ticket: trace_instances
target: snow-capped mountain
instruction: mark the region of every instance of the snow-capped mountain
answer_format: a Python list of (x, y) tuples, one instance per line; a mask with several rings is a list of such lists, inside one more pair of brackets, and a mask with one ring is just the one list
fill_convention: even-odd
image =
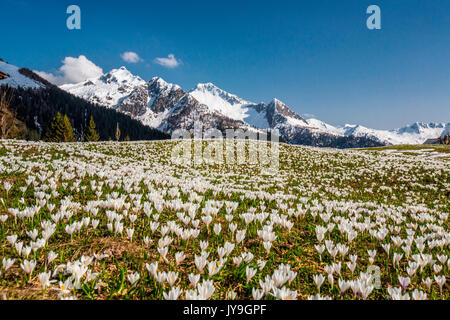
[[(200, 120), (206, 128), (215, 127), (223, 129), (225, 125), (235, 124), (231, 127), (246, 127), (245, 123), (235, 118), (230, 118), (222, 113), (228, 108), (218, 109), (205, 104), (200, 102), (191, 94), (184, 91), (180, 86), (166, 82), (162, 78), (156, 77), (147, 82), (131, 74), (126, 68), (121, 67), (94, 79), (90, 79), (78, 84), (60, 86), (63, 90), (94, 103), (115, 109), (132, 117), (153, 128), (157, 128), (164, 132), (171, 133), (177, 129), (192, 129), (194, 120)], [(233, 106), (229, 104), (228, 109), (233, 111)], [(207, 95), (209, 90), (204, 90)]]
[(159, 128), (166, 122), (168, 117), (169, 117), (171, 108), (178, 102), (185, 93), (179, 86), (167, 83), (161, 78), (156, 77), (147, 83), (142, 84), (138, 86), (132, 91), (130, 95), (123, 97), (117, 107), (118, 111), (123, 112), (142, 122), (144, 124), (154, 128)]
[[(450, 123), (417, 123), (395, 130), (376, 130), (357, 125), (346, 125), (342, 127), (336, 127), (316, 119), (305, 119), (293, 111), (284, 103), (275, 98), (268, 103), (254, 103), (227, 92), (210, 83), (199, 84), (189, 92), (183, 90), (180, 86), (168, 83), (157, 76), (148, 82), (128, 71), (124, 66), (94, 79), (89, 79), (81, 83), (64, 85), (60, 88), (87, 101), (111, 108), (126, 114), (148, 126), (170, 134), (177, 129), (193, 129), (195, 121), (200, 121), (204, 129), (215, 128), (222, 130), (229, 128), (239, 128), (257, 131), (278, 129), (283, 141), (294, 144), (335, 147), (366, 147), (395, 144), (420, 144), (431, 138), (436, 138), (449, 131)], [(31, 79), (20, 79), (25, 85), (38, 87), (40, 83), (33, 83)], [(15, 75), (17, 80), (17, 70), (6, 70)]]
[(139, 77), (131, 74), (124, 66), (119, 69), (115, 69), (105, 74), (98, 78), (90, 79), (77, 84), (70, 84), (62, 85), (60, 88), (86, 100), (90, 102), (99, 104), (105, 106), (116, 108), (118, 107), (122, 99), (129, 96), (137, 87), (145, 85), (145, 81)]
[(430, 139), (434, 139), (441, 136), (446, 129), (450, 128), (450, 123), (425, 123), (417, 122), (417, 123), (393, 130), (381, 130), (371, 129), (358, 125), (346, 125), (342, 130), (344, 135), (349, 136), (365, 137), (368, 138), (373, 139), (388, 145), (409, 144), (421, 144)]
[(190, 95), (203, 104), (209, 107), (212, 111), (217, 112), (231, 119), (241, 121), (248, 117), (247, 111), (248, 111), (247, 105), (253, 105), (253, 103), (244, 100), (217, 87), (211, 83), (204, 84), (198, 84), (194, 89), (190, 91)]
[(17, 88), (19, 87), (37, 89), (45, 87), (45, 84), (29, 77), (26, 74), (23, 70), (13, 65), (0, 61), (0, 72), (4, 75), (2, 80), (0, 80), (0, 85), (7, 85), (10, 87)]
[[(225, 115), (230, 118), (242, 121), (259, 129), (279, 129), (283, 140), (293, 143), (304, 143), (306, 139), (318, 139), (326, 137), (325, 144), (329, 144), (334, 137), (342, 142), (346, 137), (351, 140), (346, 142), (352, 144), (375, 142), (388, 145), (403, 144), (420, 144), (429, 139), (438, 137), (450, 128), (450, 123), (416, 123), (396, 130), (379, 130), (367, 128), (359, 125), (347, 125), (343, 127), (336, 127), (316, 119), (305, 119), (294, 112), (285, 104), (277, 99), (273, 99), (268, 105), (263, 103), (257, 104), (244, 100), (217, 87), (212, 84), (200, 84), (190, 93), (200, 102), (208, 106), (213, 110)], [(318, 142), (310, 142), (314, 144), (321, 144)]]
[(263, 103), (256, 104), (224, 91), (211, 83), (199, 84), (191, 91), (185, 92), (181, 87), (166, 82), (160, 78), (154, 78), (147, 83), (140, 78), (133, 75), (123, 67), (118, 70), (114, 70), (96, 79), (91, 79), (79, 84), (62, 86), (61, 88), (90, 101), (114, 108), (131, 116), (149, 126), (170, 133), (177, 129), (192, 129), (195, 120), (201, 121), (204, 128), (214, 128), (223, 129), (227, 128), (260, 129), (278, 129), (283, 140), (290, 143), (323, 146), (352, 147), (363, 146), (373, 146), (389, 144), (419, 144), (430, 138), (435, 138), (441, 135), (446, 127), (445, 123), (433, 124), (425, 124), (419, 123), (403, 128), (395, 130), (376, 130), (357, 125), (347, 125), (343, 127), (336, 127), (316, 119), (305, 119), (293, 111), (281, 101), (274, 99), (267, 104)]

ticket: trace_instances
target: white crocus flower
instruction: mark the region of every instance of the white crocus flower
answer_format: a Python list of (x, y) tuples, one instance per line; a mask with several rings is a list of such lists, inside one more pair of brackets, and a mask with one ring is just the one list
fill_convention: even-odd
[(408, 277), (404, 277), (398, 276), (399, 283), (404, 291), (405, 290), (406, 290), (410, 283), (410, 278)]
[(8, 242), (12, 245), (14, 245), (17, 240), (18, 236), (16, 235), (9, 235), (11, 236), (7, 236), (6, 238)]
[(168, 293), (164, 292), (163, 293), (164, 299), (167, 300), (177, 300), (180, 295), (182, 294), (182, 289), (181, 291), (180, 287), (174, 287), (176, 288), (172, 288)]
[(15, 259), (8, 258), (7, 260), (5, 257), (2, 260), (2, 267), (5, 271), (5, 272), (14, 265), (15, 261)]
[(134, 232), (134, 228), (127, 228), (126, 231), (128, 237), (131, 242), (132, 240), (132, 239)]
[(23, 270), (28, 274), (32, 274), (33, 271), (36, 266), (36, 261), (32, 260), (28, 261), (29, 260), (24, 260), (24, 262), (20, 265)]
[(48, 255), (47, 262), (48, 266), (49, 265), (58, 257), (58, 254), (52, 251), (50, 251)]
[(320, 294), (320, 288), (322, 285), (325, 279), (325, 277), (321, 274), (317, 274), (313, 276), (313, 279), (318, 289), (318, 290)]
[(248, 282), (254, 277), (257, 272), (257, 270), (253, 268), (247, 266), (246, 269), (246, 274), (247, 282)]
[(146, 268), (151, 275), (155, 278), (157, 274), (158, 264), (158, 262), (154, 262), (156, 263), (148, 264), (146, 262)]
[(426, 286), (428, 290), (431, 290), (431, 286), (433, 281), (431, 278), (427, 277), (426, 279), (422, 279), (422, 281)]
[(221, 224), (215, 224), (213, 229), (215, 234), (218, 235), (220, 234), (222, 228)]
[(427, 294), (424, 292), (420, 290), (416, 289), (412, 292), (412, 296), (413, 300), (426, 300), (427, 298)]
[(328, 296), (321, 296), (320, 294), (316, 294), (318, 295), (310, 296), (309, 295), (308, 300), (332, 300), (332, 298)]
[(264, 292), (263, 290), (255, 289), (257, 288), (252, 288), (252, 296), (254, 300), (259, 300), (264, 296)]
[(70, 294), (70, 292), (74, 287), (72, 283), (70, 278), (63, 282), (59, 281), (59, 291), (60, 291), (59, 295), (61, 296), (65, 296)]
[(175, 255), (175, 260), (177, 265), (179, 265), (184, 261), (186, 257), (183, 251), (179, 252), (178, 251)]
[(197, 289), (199, 293), (200, 300), (208, 300), (213, 294), (215, 290), (214, 284), (212, 280), (204, 280), (200, 285), (200, 282), (197, 286)]
[(198, 283), (198, 282), (200, 279), (200, 274), (196, 274), (190, 273), (188, 276), (189, 282), (190, 280), (190, 284), (192, 287), (196, 287)]
[(446, 277), (443, 275), (439, 276), (435, 275), (434, 278), (439, 287), (441, 293), (442, 291), (443, 285), (444, 285), (446, 281)]
[(127, 278), (129, 282), (130, 282), (132, 286), (134, 286), (136, 282), (140, 279), (140, 276), (138, 272), (134, 272), (136, 273), (130, 274), (128, 275)]
[(12, 184), (6, 181), (5, 183), (4, 181), (4, 185), (3, 185), (7, 193), (7, 196), (9, 192), (12, 187)]
[(178, 273), (172, 272), (172, 271), (167, 273), (167, 281), (171, 287), (173, 287), (178, 277)]
[(38, 275), (38, 278), (41, 284), (43, 290), (44, 290), (52, 284), (50, 283), (53, 283), (57, 281), (55, 280), (50, 280), (51, 274), (50, 272), (43, 272)]
[(259, 270), (263, 270), (266, 264), (266, 261), (261, 260), (257, 260), (257, 265), (258, 263)]
[(284, 287), (283, 287), (280, 289), (279, 289), (275, 287), (274, 286), (272, 295), (276, 298), (280, 300), (297, 300), (297, 291), (292, 291)]

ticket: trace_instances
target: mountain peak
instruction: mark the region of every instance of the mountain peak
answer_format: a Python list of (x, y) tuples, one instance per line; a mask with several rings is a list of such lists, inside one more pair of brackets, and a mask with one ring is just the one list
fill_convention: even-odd
[(100, 80), (107, 83), (113, 83), (111, 82), (122, 84), (126, 83), (135, 84), (140, 84), (145, 82), (143, 79), (138, 76), (133, 75), (126, 67), (122, 66), (121, 68), (117, 69), (113, 69), (99, 78), (99, 80)]
[(167, 83), (163, 78), (159, 77), (153, 77), (150, 82), (151, 83), (158, 83), (160, 85), (168, 85), (168, 81)]
[[(220, 102), (216, 99), (222, 100), (229, 104), (233, 105), (237, 105), (252, 104), (252, 103), (244, 100), (235, 95), (228, 92), (218, 87), (214, 83), (208, 82), (210, 83), (200, 83), (190, 92), (196, 99), (205, 104), (210, 105), (207, 103)], [(211, 97), (216, 97), (215, 101), (211, 101)]]
[(277, 105), (282, 105), (286, 106), (286, 104), (280, 100), (276, 98), (273, 98), (270, 103)]
[(197, 88), (218, 88), (217, 86), (210, 82), (206, 82), (208, 83), (199, 83), (197, 84)]
[(107, 75), (116, 75), (118, 74), (134, 76), (132, 74), (126, 67), (122, 66), (121, 68), (117, 69), (112, 69), (109, 73), (108, 71)]
[(209, 92), (216, 95), (219, 94), (230, 94), (221, 89), (214, 84), (210, 82), (207, 83), (198, 83), (194, 89), (190, 92), (200, 91), (198, 92)]
[(199, 83), (194, 89), (189, 92), (189, 94), (202, 104), (207, 106), (209, 110), (216, 112), (234, 120), (244, 121), (245, 118), (248, 117), (246, 107), (252, 103), (242, 99), (235, 95), (227, 92), (212, 83)]
[(170, 83), (166, 82), (163, 78), (159, 77), (153, 77), (149, 82), (149, 86), (154, 87), (156, 86), (157, 87), (163, 90), (169, 90), (167, 91), (177, 90), (181, 89), (181, 87), (175, 84)]

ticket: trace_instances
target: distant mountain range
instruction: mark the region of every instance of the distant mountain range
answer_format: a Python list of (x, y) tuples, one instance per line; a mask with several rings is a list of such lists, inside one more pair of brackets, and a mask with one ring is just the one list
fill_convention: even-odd
[[(274, 99), (267, 103), (253, 103), (225, 91), (211, 83), (199, 84), (192, 90), (186, 91), (176, 84), (168, 83), (157, 76), (148, 82), (128, 71), (124, 66), (94, 79), (89, 79), (80, 83), (63, 85), (60, 88), (87, 101), (116, 110), (129, 116), (145, 125), (169, 134), (178, 129), (192, 130), (195, 121), (201, 121), (203, 128), (216, 128), (220, 130), (231, 128), (239, 128), (257, 131), (278, 129), (282, 140), (288, 143), (325, 147), (347, 148), (352, 147), (369, 147), (396, 144), (423, 144), (426, 140), (437, 138), (450, 130), (450, 123), (415, 123), (396, 130), (376, 130), (357, 125), (346, 125), (342, 127), (336, 127), (316, 119), (307, 119), (299, 115), (278, 99)], [(4, 83), (37, 88), (41, 85), (10, 70), (11, 77), (0, 81), (0, 85)], [(2, 64), (0, 70), (8, 73), (8, 69)]]

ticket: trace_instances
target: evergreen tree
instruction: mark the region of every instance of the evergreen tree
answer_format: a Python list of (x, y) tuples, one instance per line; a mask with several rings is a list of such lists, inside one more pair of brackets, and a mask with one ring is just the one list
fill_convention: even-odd
[(129, 142), (130, 140), (130, 138), (128, 134), (124, 139), (124, 141)]
[(96, 130), (96, 125), (94, 121), (92, 114), (91, 116), (88, 128), (87, 127), (87, 132), (85, 137), (85, 141), (90, 142), (94, 142), (99, 141), (100, 138), (99, 135)]
[(64, 142), (64, 125), (63, 118), (60, 113), (61, 112), (58, 112), (51, 122), (49, 127), (44, 137), (44, 140), (48, 142)]
[(63, 122), (64, 142), (75, 142), (77, 141), (75, 137), (73, 128), (67, 115), (64, 115)]
[(116, 141), (119, 141), (121, 133), (120, 129), (119, 128), (119, 123), (117, 123), (116, 131), (115, 135)]

